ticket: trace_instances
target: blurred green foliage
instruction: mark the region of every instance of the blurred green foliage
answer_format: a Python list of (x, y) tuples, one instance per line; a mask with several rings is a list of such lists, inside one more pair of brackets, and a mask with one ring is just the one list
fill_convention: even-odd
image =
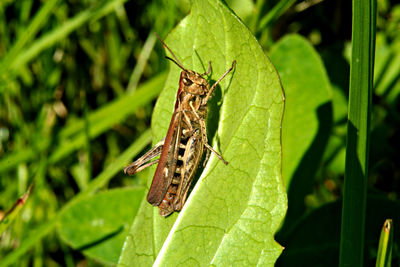
[[(140, 189), (146, 185), (146, 173), (130, 179), (119, 170), (149, 144), (149, 125), (155, 99), (163, 84), (168, 64), (161, 45), (154, 39), (154, 31), (164, 38), (191, 8), (187, 1), (145, 0), (79, 1), (74, 0), (20, 1), (0, 1), (0, 218), (27, 189), (32, 182), (35, 186), (30, 197), (18, 217), (0, 238), (0, 265), (13, 264), (19, 266), (73, 266), (84, 263), (94, 267), (99, 260), (69, 247), (52, 228), (56, 223), (60, 209), (64, 212), (67, 203), (100, 190), (119, 187), (134, 186)], [(306, 169), (307, 187), (301, 190), (301, 198), (293, 215), (278, 235), (278, 241), (286, 248), (278, 264), (286, 266), (302, 262), (309, 265), (321, 263), (337, 266), (340, 225), (340, 206), (337, 201), (341, 198), (345, 160), (347, 107), (349, 76), (351, 25), (351, 1), (246, 1), (232, 0), (226, 2), (254, 34), (268, 55), (286, 35), (295, 33), (303, 36), (321, 60), (330, 84), (332, 113), (330, 117), (319, 117), (319, 125), (326, 125), (326, 119), (331, 126), (326, 142), (317, 151), (318, 161), (311, 161), (305, 156), (316, 148), (305, 151), (291, 177), (285, 177), (285, 181), (292, 181), (293, 176), (303, 177), (304, 166), (314, 165), (312, 170)], [(369, 171), (369, 191), (366, 226), (366, 260), (369, 265), (376, 257), (380, 228), (386, 218), (399, 219), (400, 165), (398, 154), (400, 147), (400, 5), (388, 0), (378, 0), (377, 35)], [(393, 264), (399, 263), (399, 238), (394, 236)], [(42, 231), (43, 238), (28, 239), (36, 228)], [(301, 165), (301, 159), (308, 160), (308, 165)], [(322, 244), (331, 244), (321, 252)], [(304, 69), (300, 61), (295, 67)]]

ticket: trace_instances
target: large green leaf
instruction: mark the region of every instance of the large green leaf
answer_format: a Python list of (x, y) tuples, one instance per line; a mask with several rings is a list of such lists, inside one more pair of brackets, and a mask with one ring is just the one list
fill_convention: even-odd
[[(208, 129), (210, 142), (230, 163), (227, 167), (213, 155), (202, 172), (199, 180), (190, 195), (182, 211), (167, 218), (159, 217), (157, 209), (144, 202), (134, 222), (121, 255), (120, 264), (126, 266), (144, 266), (151, 265), (157, 256), (156, 265), (177, 266), (194, 264), (204, 266), (211, 264), (226, 266), (240, 263), (244, 265), (272, 265), (283, 249), (275, 242), (273, 237), (283, 218), (286, 207), (286, 199), (281, 174), (281, 160), (280, 129), (284, 103), (282, 90), (277, 73), (256, 40), (231, 10), (219, 1), (198, 0), (193, 2), (191, 13), (169, 35), (166, 42), (187, 68), (201, 73), (207, 71), (207, 62), (211, 59), (213, 70), (211, 76), (212, 81), (217, 80), (231, 65), (233, 60), (237, 60), (236, 69), (222, 81), (210, 105), (209, 125)], [(164, 137), (172, 114), (179, 79), (180, 69), (172, 65), (170, 74), (155, 108), (152, 127), (155, 142)]]
[(329, 137), (332, 123), (332, 108), (331, 101), (332, 95), (328, 78), (322, 61), (317, 53), (307, 40), (297, 35), (289, 35), (278, 42), (271, 51), (271, 58), (280, 74), (287, 100), (282, 132), (283, 152), (283, 175), (288, 191), (289, 208), (285, 223), (285, 227), (304, 214), (305, 209), (304, 200), (305, 196), (311, 192), (314, 181), (314, 177), (321, 159)]
[(129, 225), (136, 214), (139, 207), (140, 201), (143, 196), (143, 188), (125, 188), (112, 190), (94, 195), (76, 202), (68, 207), (61, 215), (58, 227), (59, 232), (64, 241), (76, 249), (81, 251), (88, 256), (96, 259), (104, 263), (113, 264), (117, 262), (124, 240), (129, 230)]
[[(279, 73), (285, 89), (286, 99), (286, 110), (283, 122), (282, 138), (284, 143), (283, 150), (283, 156), (285, 159), (283, 166), (283, 172), (286, 185), (289, 186), (292, 178), (299, 166), (300, 162), (307, 150), (311, 146), (313, 141), (321, 131), (329, 132), (332, 120), (331, 101), (332, 95), (327, 74), (321, 59), (318, 54), (307, 40), (298, 35), (288, 35), (277, 43), (271, 50), (271, 58)], [(315, 160), (321, 157), (317, 154), (311, 163), (315, 166)]]

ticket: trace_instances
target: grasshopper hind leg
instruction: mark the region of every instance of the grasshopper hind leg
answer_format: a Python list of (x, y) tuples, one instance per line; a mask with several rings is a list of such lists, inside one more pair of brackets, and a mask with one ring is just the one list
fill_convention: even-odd
[(153, 161), (149, 161), (156, 157), (160, 155), (164, 144), (164, 139), (163, 139), (141, 157), (137, 160), (133, 162), (126, 167), (124, 168), (124, 172), (129, 175), (131, 176), (135, 174), (148, 167), (158, 163), (158, 159)]

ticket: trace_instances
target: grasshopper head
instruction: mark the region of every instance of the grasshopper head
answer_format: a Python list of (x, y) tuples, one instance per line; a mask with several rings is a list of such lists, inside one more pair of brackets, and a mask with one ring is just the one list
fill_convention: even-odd
[(184, 70), (181, 72), (180, 81), (180, 88), (184, 91), (191, 94), (196, 95), (205, 95), (207, 94), (209, 89), (209, 85), (206, 79), (203, 78), (199, 73), (189, 70)]
[[(175, 63), (178, 67), (182, 69), (180, 77), (179, 88), (178, 94), (183, 91), (193, 95), (207, 95), (209, 89), (209, 85), (207, 81), (203, 78), (201, 74), (185, 68), (172, 51), (156, 33), (157, 38), (160, 40), (163, 45), (171, 54), (173, 58), (167, 56), (165, 57)], [(211, 69), (210, 70), (204, 74), (209, 73)], [(211, 64), (210, 67), (211, 68)]]

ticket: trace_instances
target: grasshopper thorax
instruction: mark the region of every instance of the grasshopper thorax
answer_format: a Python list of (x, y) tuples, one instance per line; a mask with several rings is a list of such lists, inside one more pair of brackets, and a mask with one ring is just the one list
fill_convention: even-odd
[(180, 82), (179, 82), (181, 90), (190, 94), (202, 96), (207, 94), (209, 90), (209, 85), (206, 79), (202, 77), (199, 73), (189, 70), (183, 70), (181, 73), (180, 78)]

